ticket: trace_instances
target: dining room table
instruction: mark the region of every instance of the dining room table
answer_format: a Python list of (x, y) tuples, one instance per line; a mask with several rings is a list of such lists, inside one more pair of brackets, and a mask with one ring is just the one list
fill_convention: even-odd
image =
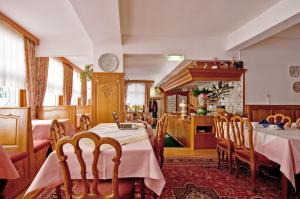
[[(271, 125), (264, 127), (257, 122), (251, 122), (253, 129), (253, 140), (254, 150), (259, 153), (263, 155), (280, 166), (280, 170), (282, 174), (282, 194), (283, 198), (288, 198), (288, 180), (292, 185), (296, 189), (295, 175), (300, 173), (300, 129), (297, 128), (295, 123), (292, 123), (291, 127), (284, 127), (284, 129), (280, 128), (275, 125)], [(248, 132), (245, 126), (245, 146), (249, 148)], [(233, 141), (233, 133), (230, 126), (230, 137)]]
[[(53, 120), (32, 120), (32, 130), (33, 140), (50, 140), (50, 134), (49, 132), (51, 124)], [(74, 135), (75, 133), (75, 128), (70, 119), (58, 119), (58, 121), (63, 123), (65, 125), (66, 129), (66, 134), (69, 135)]]
[(0, 168), (0, 198), (4, 198), (3, 194), (4, 194), (5, 187), (8, 179), (15, 179), (19, 178), (19, 174), (15, 167), (10, 158), (4, 149), (3, 148), (1, 144), (0, 146), (0, 163), (1, 161)]
[[(101, 123), (89, 130), (91, 132), (95, 133), (101, 137), (110, 137), (116, 139), (121, 144), (122, 152), (121, 163), (119, 167), (118, 178), (142, 178), (147, 187), (158, 195), (160, 195), (165, 184), (165, 180), (153, 150), (149, 136), (153, 135), (153, 129), (141, 123), (137, 123), (138, 128), (136, 129), (120, 130), (116, 124), (117, 123)], [(63, 177), (56, 152), (54, 150), (48, 157), (31, 184), (25, 194), (25, 198), (30, 198), (34, 193), (39, 192), (48, 188), (56, 186), (63, 183)], [(100, 179), (112, 179), (112, 158), (114, 153), (113, 149), (107, 146), (102, 146), (101, 150), (102, 152), (98, 162), (99, 176)], [(80, 179), (80, 167), (73, 149), (71, 145), (66, 145), (63, 149), (65, 154), (68, 156), (68, 164), (71, 164), (70, 171), (72, 179)], [(83, 150), (83, 155), (86, 165), (92, 165), (93, 157), (93, 143), (89, 140), (81, 140), (80, 145)], [(87, 167), (87, 178), (92, 180), (93, 176), (91, 167)]]

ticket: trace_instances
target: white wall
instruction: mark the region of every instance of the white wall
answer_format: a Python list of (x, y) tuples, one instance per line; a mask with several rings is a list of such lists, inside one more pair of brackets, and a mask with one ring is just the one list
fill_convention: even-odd
[(289, 67), (292, 65), (300, 65), (300, 40), (296, 39), (271, 38), (261, 42), (256, 45), (242, 51), (241, 52), (241, 58), (244, 62), (244, 67), (249, 70), (246, 73), (246, 104), (267, 104), (267, 94), (270, 94), (270, 104), (300, 104), (300, 93), (295, 93), (292, 88), (293, 83), (300, 80), (300, 78), (292, 78), (289, 74)]

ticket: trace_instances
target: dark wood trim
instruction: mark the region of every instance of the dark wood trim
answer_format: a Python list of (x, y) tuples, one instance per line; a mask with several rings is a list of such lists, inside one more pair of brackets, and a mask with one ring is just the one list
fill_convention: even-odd
[(72, 70), (75, 70), (79, 72), (80, 72), (83, 70), (77, 66), (70, 61), (64, 57), (57, 57), (58, 60), (68, 65), (74, 69)]
[(23, 35), (28, 38), (32, 41), (33, 41), (35, 45), (39, 45), (39, 39), (29, 32), (24, 28), (14, 21), (1, 12), (0, 13), (0, 20), (4, 22)]

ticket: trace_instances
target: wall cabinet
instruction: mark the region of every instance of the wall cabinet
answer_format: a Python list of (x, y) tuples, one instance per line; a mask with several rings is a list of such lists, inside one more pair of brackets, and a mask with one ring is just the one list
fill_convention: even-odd
[(120, 116), (121, 121), (124, 121), (124, 73), (102, 73), (93, 73), (92, 78), (92, 122), (94, 126), (100, 123), (110, 123), (114, 122), (112, 116), (112, 112), (118, 112)]

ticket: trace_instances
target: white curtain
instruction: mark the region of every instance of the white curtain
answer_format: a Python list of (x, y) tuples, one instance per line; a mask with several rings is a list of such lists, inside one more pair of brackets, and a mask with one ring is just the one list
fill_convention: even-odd
[(136, 105), (144, 105), (145, 103), (145, 83), (128, 83), (127, 86), (126, 104), (127, 105), (131, 105), (129, 106)]
[(63, 93), (63, 63), (54, 58), (49, 58), (49, 62), (48, 75), (46, 92), (43, 105), (46, 106), (51, 106), (58, 105), (58, 95), (62, 95)]
[(80, 96), (81, 98), (81, 86), (80, 73), (74, 70), (73, 71), (73, 80), (72, 93), (72, 97), (71, 104), (73, 105), (77, 105), (77, 100)]
[(10, 27), (4, 23), (0, 21), (0, 86), (3, 86), (11, 88), (26, 89), (26, 79), (25, 72), (26, 68), (25, 63), (25, 58), (24, 43), (23, 36)]

